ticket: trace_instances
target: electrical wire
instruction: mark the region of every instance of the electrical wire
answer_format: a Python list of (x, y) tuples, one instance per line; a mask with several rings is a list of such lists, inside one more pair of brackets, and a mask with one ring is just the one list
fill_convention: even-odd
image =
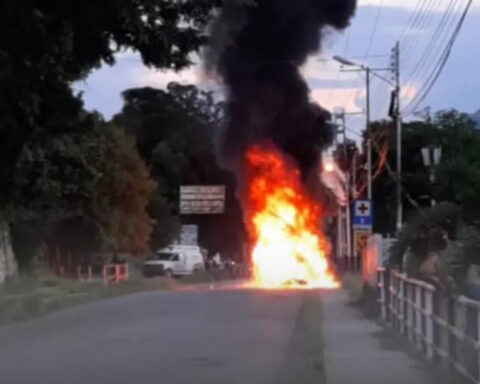
[[(340, 68), (337, 73), (336, 78), (334, 82), (334, 87), (331, 87), (328, 96), (326, 100), (326, 104), (329, 105), (333, 96), (334, 90), (338, 85), (340, 78), (341, 70), (340, 72)], [(343, 54), (345, 57), (349, 48), (350, 37), (351, 29), (349, 28), (346, 33), (345, 43), (343, 51)]]
[[(424, 213), (421, 209), (417, 202), (416, 202), (410, 194), (405, 188), (401, 182), (400, 186), (402, 194), (410, 203), (417, 211), (419, 213), (423, 215)], [(397, 184), (398, 180), (397, 176), (388, 160), (386, 158), (384, 166), (387, 171), (387, 173), (392, 180)], [(380, 148), (374, 144), (373, 146), (375, 150), (379, 153), (382, 152)]]
[(420, 10), (423, 4), (427, 0), (418, 0), (415, 8), (413, 12), (411, 13), (409, 18), (399, 38), (399, 40), (403, 40), (407, 35), (408, 37), (408, 33), (420, 13)]
[(364, 60), (370, 53), (376, 34), (380, 19), (382, 14), (384, 2), (384, 0), (379, 0), (379, 3), (377, 7), (377, 11), (372, 30), (369, 39), (366, 51), (363, 57)]
[(434, 12), (434, 5), (437, 5), (437, 10), (438, 8), (439, 2), (443, 4), (443, 0), (424, 0), (421, 7), (419, 7), (412, 23), (406, 29), (405, 27), (404, 33), (399, 39), (405, 52), (411, 48), (415, 48), (419, 46), (415, 44), (416, 40), (415, 35), (415, 30), (423, 30), (428, 24), (428, 22)]
[[(368, 43), (365, 51), (361, 59), (364, 60), (369, 56), (376, 34), (383, 10), (384, 0), (379, 0), (376, 11), (372, 29), (370, 34)], [(348, 98), (346, 104), (348, 105), (355, 102), (358, 98), (360, 94), (361, 87), (359, 87), (359, 78), (355, 82), (351, 95)]]
[(437, 64), (422, 88), (415, 98), (405, 107), (405, 113), (408, 115), (414, 112), (426, 98), (437, 81), (441, 74), (451, 54), (454, 45), (464, 23), (473, 2), (473, 0), (468, 0), (461, 17), (448, 43)]
[(455, 8), (458, 4), (458, 0), (450, 0), (449, 4), (447, 9), (443, 15), (429, 42), (422, 55), (413, 69), (409, 74), (406, 83), (410, 82), (410, 81), (417, 73), (421, 73), (424, 68), (428, 68), (431, 66), (431, 62), (435, 56), (435, 48), (439, 47), (444, 39), (444, 37), (448, 37), (448, 25), (452, 23), (452, 19), (454, 22), (454, 16)]

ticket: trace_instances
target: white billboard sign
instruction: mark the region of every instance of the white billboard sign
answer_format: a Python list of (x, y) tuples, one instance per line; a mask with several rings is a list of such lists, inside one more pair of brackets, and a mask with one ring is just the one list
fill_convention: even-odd
[(200, 215), (219, 214), (223, 214), (225, 211), (226, 186), (180, 186), (180, 214), (185, 215)]

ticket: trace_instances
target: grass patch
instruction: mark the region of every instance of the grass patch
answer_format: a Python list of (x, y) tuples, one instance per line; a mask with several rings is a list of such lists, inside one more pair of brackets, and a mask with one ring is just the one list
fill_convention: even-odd
[(126, 295), (138, 292), (168, 290), (175, 289), (186, 283), (167, 278), (156, 278), (150, 279), (136, 278), (116, 285), (104, 286), (99, 282), (85, 283), (75, 280), (57, 277), (53, 275), (35, 277), (21, 276), (16, 281), (0, 286), (0, 324), (22, 321), (47, 314), (53, 311), (89, 302)]
[(179, 279), (175, 279), (160, 277), (148, 279), (142, 277), (135, 268), (131, 268), (131, 275), (129, 280), (117, 285), (103, 286), (99, 278), (92, 283), (86, 283), (76, 280), (59, 277), (44, 269), (39, 269), (35, 275), (22, 275), (15, 281), (0, 285), (0, 324), (22, 321), (47, 314), (53, 311), (94, 301), (122, 296), (139, 292), (169, 290), (175, 289), (194, 284), (212, 283), (218, 281), (226, 280), (231, 278), (227, 271), (203, 272)]

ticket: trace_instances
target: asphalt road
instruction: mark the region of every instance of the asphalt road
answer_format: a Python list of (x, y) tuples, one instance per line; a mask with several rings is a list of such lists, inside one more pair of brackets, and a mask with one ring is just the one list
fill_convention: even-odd
[(323, 374), (319, 317), (318, 294), (306, 292), (264, 292), (243, 290), (146, 293), (95, 303), (55, 313), (41, 319), (0, 327), (0, 382), (8, 384), (44, 383), (49, 384), (120, 384), (125, 383), (154, 384), (259, 384), (322, 383)]

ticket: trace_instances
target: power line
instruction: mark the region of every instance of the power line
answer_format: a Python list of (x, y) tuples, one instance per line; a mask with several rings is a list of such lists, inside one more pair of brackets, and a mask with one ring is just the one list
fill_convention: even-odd
[(384, 3), (384, 0), (379, 0), (379, 3), (377, 7), (377, 11), (372, 31), (371, 32), (369, 40), (366, 51), (364, 57), (365, 59), (370, 53), (370, 51), (374, 41), (382, 12)]
[(406, 27), (402, 35), (399, 40), (404, 48), (404, 51), (408, 49), (411, 45), (415, 43), (414, 32), (412, 35), (411, 31), (415, 32), (415, 29), (420, 29), (421, 31), (423, 25), (425, 25), (425, 19), (427, 19), (429, 14), (433, 13), (432, 10), (433, 10), (432, 5), (438, 4), (438, 0), (424, 0), (419, 2), (419, 6), (417, 10), (416, 14), (412, 14), (413, 20), (411, 24)]
[[(369, 56), (371, 48), (372, 48), (377, 29), (379, 24), (383, 9), (384, 0), (379, 0), (376, 11), (372, 29), (369, 37), (369, 41), (366, 49), (364, 54), (359, 58), (363, 60)], [(358, 97), (360, 93), (360, 89), (361, 89), (358, 85), (360, 80), (358, 77), (355, 82), (350, 96), (346, 100), (346, 104), (354, 103)]]
[[(427, 5), (427, 1), (433, 1), (431, 0), (419, 0), (416, 5), (414, 11), (410, 15), (410, 16), (404, 27), (398, 40), (404, 39), (408, 40), (410, 31), (416, 24), (420, 15), (421, 15), (423, 11), (425, 6)], [(374, 93), (377, 94), (383, 89), (385, 84), (382, 82), (377, 82)], [(386, 103), (389, 101), (385, 101), (384, 106), (383, 106), (386, 110)], [(385, 55), (386, 57), (390, 57), (390, 55)], [(373, 79), (376, 80), (378, 79)], [(381, 99), (384, 100), (386, 99)]]
[(411, 13), (409, 18), (399, 38), (399, 40), (401, 40), (408, 36), (408, 32), (415, 20), (418, 16), (420, 12), (420, 10), (423, 4), (427, 0), (418, 0), (415, 8), (413, 12)]
[[(349, 48), (350, 37), (351, 29), (349, 28), (346, 33), (345, 43), (343, 53), (345, 57)], [(333, 86), (329, 92), (327, 99), (327, 105), (331, 103), (330, 102), (333, 96), (334, 90)], [(337, 87), (340, 79), (340, 68), (337, 73), (336, 78), (334, 83), (336, 88)]]
[[(435, 82), (438, 78), (450, 55), (454, 43), (468, 12), (473, 0), (469, 0), (454, 28), (452, 33), (449, 39), (446, 35), (442, 41), (447, 40), (442, 51), (438, 56), (435, 64), (433, 61), (434, 55), (431, 61), (427, 61), (424, 56), (425, 63), (419, 72), (420, 73), (425, 73), (427, 78), (422, 85), (415, 98), (411, 100), (405, 109), (410, 105), (417, 101), (416, 100), (421, 98), (423, 100), (426, 96), (426, 93), (424, 97), (425, 90), (427, 94), (433, 86), (432, 81)], [(431, 57), (432, 50), (430, 46), (428, 50), (430, 54), (426, 56)], [(419, 66), (417, 62), (417, 65), (413, 72), (418, 71)], [(429, 68), (433, 68), (428, 74), (426, 73)], [(443, 33), (437, 36), (440, 38)]]
[[(401, 190), (403, 195), (410, 203), (419, 213), (423, 214), (423, 212), (420, 208), (418, 204), (413, 198), (403, 185), (402, 183), (401, 185)], [(396, 184), (398, 181), (397, 177), (388, 159), (386, 159), (384, 165), (388, 175)], [(374, 146), (376, 150), (379, 155), (381, 154), (381, 150), (378, 146)]]
[(469, 0), (460, 19), (437, 65), (425, 83), (423, 89), (404, 109), (410, 114), (415, 111), (428, 95), (438, 79), (444, 68), (451, 54), (454, 45), (464, 23), (473, 2), (473, 0)]
[[(406, 56), (407, 48), (408, 47), (413, 44), (413, 51), (419, 46), (415, 42), (415, 33), (415, 29), (420, 29), (426, 26), (431, 19), (433, 7), (437, 2), (438, 6), (438, 0), (418, 0), (414, 9), (411, 13), (398, 39), (396, 40), (401, 41), (403, 49), (402, 61), (404, 61)], [(375, 88), (375, 93), (377, 94), (385, 88), (383, 82), (378, 82)], [(388, 97), (381, 98), (382, 102), (381, 108), (387, 109)], [(380, 106), (377, 101), (377, 107), (381, 107)]]
[(399, 42), (403, 48), (402, 51), (403, 52), (402, 59), (403, 63), (407, 62), (412, 58), (417, 57), (417, 51), (421, 56), (424, 46), (421, 44), (422, 40), (418, 37), (428, 34), (431, 29), (430, 27), (437, 17), (446, 11), (443, 4), (445, 0), (431, 0), (426, 6), (424, 10), (424, 16), (419, 20), (418, 24), (414, 26), (408, 36)]
[(428, 60), (435, 58), (435, 49), (442, 45), (441, 44), (443, 40), (444, 35), (448, 31), (448, 27), (454, 20), (455, 8), (458, 4), (458, 0), (450, 0), (449, 4), (447, 9), (443, 15), (429, 42), (422, 55), (413, 69), (410, 73), (405, 83), (408, 83), (414, 76), (416, 74), (420, 72), (421, 73), (423, 68), (429, 68), (431, 64)]

